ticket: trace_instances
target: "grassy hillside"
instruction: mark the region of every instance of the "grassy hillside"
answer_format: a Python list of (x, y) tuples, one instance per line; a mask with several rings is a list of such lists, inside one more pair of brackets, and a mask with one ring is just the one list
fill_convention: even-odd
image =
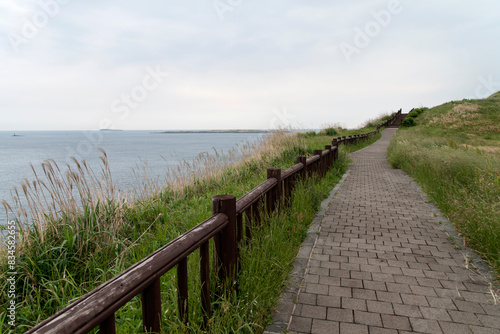
[[(17, 327), (14, 332), (21, 333), (138, 261), (192, 227), (211, 216), (211, 197), (220, 194), (232, 194), (239, 197), (265, 180), (267, 167), (289, 168), (299, 155), (312, 155), (314, 150), (331, 143), (333, 135), (351, 135), (349, 131), (329, 127), (319, 134), (314, 133), (290, 135), (278, 132), (258, 145), (250, 148), (244, 146), (244, 161), (235, 163), (228, 155), (203, 156), (193, 162), (183, 164), (165, 188), (144, 177), (139, 201), (128, 201), (116, 195), (103, 154), (103, 179), (99, 179), (83, 162), (76, 162), (69, 174), (62, 173), (57, 165), (47, 163), (43, 168), (50, 177), (49, 191), (41, 194), (37, 181), (25, 184), (19, 192), (34, 199), (19, 217), (18, 244), (16, 251), (16, 277)], [(265, 325), (291, 269), (296, 253), (321, 202), (347, 169), (348, 153), (370, 143), (366, 142), (356, 147), (342, 147), (334, 168), (324, 179), (311, 181), (298, 187), (289, 209), (278, 216), (267, 217), (252, 239), (252, 246), (243, 248), (241, 256), (243, 262), (237, 299), (217, 301), (211, 321), (211, 332), (261, 332)], [(167, 332), (185, 332), (177, 314), (175, 269), (162, 277), (162, 291), (163, 329)], [(141, 332), (141, 308), (139, 295), (117, 313), (117, 332), (131, 333)], [(191, 274), (189, 283), (191, 332), (201, 332), (201, 312), (199, 275)], [(0, 333), (10, 332), (12, 328), (7, 324), (5, 311), (9, 301), (6, 277), (2, 276), (0, 282)], [(188, 273), (199, 273), (199, 258), (196, 252), (188, 258)], [(43, 202), (46, 198), (68, 211), (44, 211)], [(7, 254), (0, 254), (1, 275), (8, 272)], [(70, 186), (78, 189), (81, 199), (80, 206), (71, 195)], [(32, 229), (21, 228), (24, 222), (34, 224)], [(368, 128), (361, 132), (372, 131)]]
[(425, 111), (416, 117), (417, 126), (409, 128), (401, 128), (393, 139), (389, 148), (389, 161), (394, 167), (403, 169), (417, 181), (428, 195), (441, 209), (464, 237), (465, 242), (491, 263), (497, 274), (500, 274), (500, 91), (488, 98), (479, 100), (452, 101)]

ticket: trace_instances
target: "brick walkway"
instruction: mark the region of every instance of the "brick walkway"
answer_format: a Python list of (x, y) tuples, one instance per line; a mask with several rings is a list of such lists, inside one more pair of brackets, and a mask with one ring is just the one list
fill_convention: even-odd
[(430, 209), (407, 175), (401, 171), (392, 169), (386, 160), (386, 153), (389, 142), (396, 129), (386, 129), (381, 140), (369, 147), (352, 155), (353, 160), (349, 174), (326, 210), (299, 295), (288, 328), (291, 333), (353, 333), (357, 334), (434, 333), (456, 334), (467, 333), (500, 333), (500, 305), (496, 305), (488, 282), (479, 275), (465, 268), (464, 256), (452, 244)]

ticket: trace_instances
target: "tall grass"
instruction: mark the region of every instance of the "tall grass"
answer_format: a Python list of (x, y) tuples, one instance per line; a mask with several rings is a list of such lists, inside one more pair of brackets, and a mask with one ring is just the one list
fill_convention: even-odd
[[(466, 243), (472, 247), (491, 263), (497, 274), (500, 274), (500, 156), (487, 150), (483, 150), (478, 144), (495, 147), (499, 144), (494, 139), (494, 129), (498, 124), (491, 124), (490, 120), (500, 117), (500, 103), (493, 109), (491, 99), (448, 103), (426, 111), (420, 117), (424, 119), (423, 124), (411, 129), (399, 130), (390, 145), (388, 155), (390, 163), (397, 168), (401, 168), (411, 175), (454, 224)], [(466, 114), (471, 111), (472, 115)]]
[[(314, 150), (330, 143), (331, 137), (318, 135), (311, 139), (278, 131), (259, 144), (241, 147), (240, 151), (202, 155), (193, 163), (185, 163), (162, 180), (149, 179), (147, 169), (136, 172), (141, 184), (137, 194), (131, 197), (118, 193), (109, 172), (106, 156), (103, 151), (101, 170), (97, 174), (84, 162), (76, 161), (64, 171), (51, 160), (43, 165), (43, 175), (38, 175), (34, 169), (34, 181), (24, 181), (20, 191), (13, 192), (15, 205), (3, 204), (18, 222), (21, 240), (16, 253), (17, 328), (13, 332), (23, 332), (71, 302), (143, 258), (210, 216), (211, 197), (220, 194), (232, 194), (239, 197), (265, 180), (267, 167), (286, 168), (294, 164), (296, 156), (313, 154)], [(263, 327), (290, 269), (290, 265), (318, 205), (347, 168), (346, 150), (342, 147), (339, 161), (327, 178), (300, 186), (295, 194), (290, 210), (278, 216), (269, 217), (255, 236), (256, 242), (243, 250), (243, 269), (240, 285), (241, 294), (234, 300), (220, 301), (211, 321), (213, 332), (225, 332), (226, 328), (231, 328), (236, 332), (259, 332)], [(167, 273), (162, 279), (162, 292), (164, 316), (164, 327), (173, 333), (182, 327), (175, 313), (175, 273)], [(117, 313), (118, 331), (137, 332), (141, 327), (140, 298), (136, 297)], [(4, 307), (8, 302), (5, 276), (0, 278), (0, 319), (5, 317)], [(193, 301), (197, 301), (197, 275), (192, 275), (189, 282)], [(200, 317), (200, 303), (191, 302), (191, 319)], [(189, 272), (197, 272), (197, 254), (189, 257)], [(4, 253), (0, 258), (3, 275), (8, 272)], [(193, 319), (193, 331), (198, 330)], [(2, 329), (9, 327), (4, 323)]]

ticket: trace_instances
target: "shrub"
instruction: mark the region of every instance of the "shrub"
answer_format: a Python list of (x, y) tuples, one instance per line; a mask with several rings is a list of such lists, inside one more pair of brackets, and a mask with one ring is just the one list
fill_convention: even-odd
[(299, 136), (304, 138), (308, 138), (317, 136), (317, 133), (314, 131), (306, 131), (308, 132), (299, 133)]
[(334, 136), (338, 135), (338, 133), (336, 129), (332, 127), (330, 127), (323, 130), (323, 131), (325, 135), (330, 136)]
[(414, 110), (412, 111), (408, 114), (408, 116), (413, 118), (418, 117), (419, 113)]
[(413, 109), (413, 112), (417, 112), (415, 113), (420, 114), (429, 109), (430, 108), (424, 107), (420, 107), (422, 108), (417, 108)]
[(413, 117), (407, 116), (409, 117), (407, 117), (402, 121), (402, 125), (406, 127), (409, 127), (417, 125), (417, 123)]

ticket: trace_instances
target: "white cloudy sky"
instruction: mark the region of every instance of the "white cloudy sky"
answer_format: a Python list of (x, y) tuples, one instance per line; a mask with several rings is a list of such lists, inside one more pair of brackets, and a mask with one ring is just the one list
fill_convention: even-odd
[[(450, 100), (485, 96), (500, 88), (500, 2), (496, 0), (465, 1), (461, 0), (360, 0), (356, 1), (242, 0), (194, 0), (190, 1), (0, 0), (0, 130), (67, 130), (96, 129), (107, 126), (123, 129), (201, 129), (270, 128), (280, 124), (316, 128), (326, 123), (339, 123), (351, 128), (381, 113), (421, 106), (434, 106)], [(157, 82), (149, 73), (160, 71)], [(347, 58), (342, 48), (351, 52)], [(368, 30), (369, 36), (359, 36)]]

